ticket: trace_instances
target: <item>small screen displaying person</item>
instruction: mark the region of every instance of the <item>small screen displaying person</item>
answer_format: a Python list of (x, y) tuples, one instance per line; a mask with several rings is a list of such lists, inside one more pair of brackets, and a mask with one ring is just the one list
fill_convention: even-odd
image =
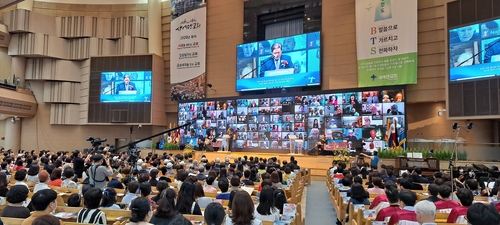
[(116, 88), (116, 94), (119, 94), (120, 91), (138, 91), (134, 83), (130, 82), (130, 75), (126, 74), (124, 77), (123, 83), (118, 84)]
[(271, 51), (272, 55), (270, 59), (266, 59), (260, 67), (260, 71), (259, 76), (264, 78), (266, 70), (267, 71), (281, 69), (293, 68), (293, 65), (291, 57), (286, 55), (282, 55), (282, 44), (278, 43), (274, 43), (271, 47)]

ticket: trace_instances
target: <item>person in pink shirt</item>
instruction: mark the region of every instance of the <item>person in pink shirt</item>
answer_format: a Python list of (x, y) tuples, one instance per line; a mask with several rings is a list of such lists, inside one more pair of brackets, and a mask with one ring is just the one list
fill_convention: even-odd
[(370, 194), (381, 194), (381, 195), (385, 194), (385, 193), (384, 189), (380, 188), (382, 185), (382, 179), (379, 177), (373, 177), (372, 179), (372, 183), (374, 187), (372, 188), (368, 188), (367, 191)]
[(411, 190), (403, 190), (398, 194), (399, 200), (399, 206), (403, 209), (399, 211), (392, 215), (388, 223), (388, 225), (394, 225), (398, 224), (403, 221), (408, 222), (417, 222), (416, 214), (415, 211), (414, 206), (416, 202), (417, 198), (416, 194), (415, 193), (410, 191)]
[(465, 218), (467, 214), (467, 211), (470, 205), (472, 205), (474, 198), (472, 191), (469, 190), (465, 188), (459, 188), (457, 192), (457, 196), (460, 201), (462, 205), (463, 206), (456, 207), (452, 209), (448, 217), (447, 222), (448, 223), (468, 224)]
[(203, 188), (203, 191), (206, 193), (217, 193), (217, 189), (213, 186), (213, 183), (215, 179), (213, 176), (209, 176), (206, 180), (206, 182), (207, 186)]
[(450, 213), (452, 209), (461, 206), (458, 203), (450, 199), (450, 196), (452, 192), (451, 186), (447, 185), (448, 184), (444, 184), (440, 186), (438, 191), (440, 196), (441, 196), (442, 200), (440, 201), (435, 202), (436, 207), (438, 211), (439, 212), (443, 212)]

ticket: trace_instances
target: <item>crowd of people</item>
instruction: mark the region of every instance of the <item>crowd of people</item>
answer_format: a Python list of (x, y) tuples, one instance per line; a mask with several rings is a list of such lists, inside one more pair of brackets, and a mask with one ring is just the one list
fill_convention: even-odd
[[(452, 181), (450, 174), (439, 172), (435, 172), (432, 177), (422, 176), (422, 169), (417, 167), (411, 168), (399, 177), (394, 174), (394, 167), (382, 165), (379, 172), (377, 165), (357, 164), (353, 167), (347, 168), (345, 163), (334, 161), (329, 171), (332, 178), (338, 182), (338, 191), (349, 198), (346, 214), (349, 213), (350, 204), (362, 204), (377, 212), (375, 221), (386, 222), (390, 225), (399, 224), (403, 221), (417, 224), (435, 224), (436, 213), (449, 213), (447, 223), (479, 225), (500, 225), (500, 196), (500, 180), (496, 181), (492, 189), (476, 179), (474, 171), (470, 169), (466, 172), (459, 170), (460, 176)], [(474, 196), (495, 196), (495, 198), (489, 205), (481, 202), (474, 203)], [(417, 192), (427, 198), (417, 202)], [(377, 196), (370, 203), (370, 194)], [(426, 185), (427, 193), (422, 194)], [(362, 182), (366, 178), (369, 182)], [(336, 222), (341, 225), (341, 220)], [(350, 220), (346, 216), (346, 221)]]
[[(1, 212), (1, 217), (18, 218), (26, 219), (22, 224), (62, 224), (53, 214), (57, 208), (57, 193), (53, 187), (81, 190), (69, 196), (65, 206), (82, 208), (76, 216), (77, 223), (107, 224), (106, 214), (103, 210), (130, 210), (132, 216), (127, 224), (192, 224), (182, 214), (202, 215), (202, 209), (206, 224), (258, 225), (265, 221), (279, 220), (283, 210), (283, 206), (287, 201), (286, 194), (281, 188), (293, 179), (300, 168), (293, 157), (281, 163), (277, 158), (266, 159), (255, 157), (240, 157), (231, 162), (229, 157), (222, 161), (218, 158), (210, 162), (204, 155), (200, 161), (193, 159), (191, 155), (159, 155), (150, 153), (147, 157), (135, 159), (124, 153), (114, 156), (107, 153), (82, 155), (81, 151), (52, 153), (47, 151), (14, 153), (9, 151), (4, 153), (0, 174), (0, 196), (6, 197), (8, 204)], [(258, 190), (257, 196), (251, 196), (244, 187), (251, 187)], [(125, 189), (123, 198), (118, 202), (117, 189)], [(220, 200), (229, 200), (227, 209), (223, 207)], [(215, 199), (205, 196), (206, 193), (216, 193)], [(16, 181), (14, 185), (8, 183), (11, 175)], [(31, 187), (34, 193), (30, 200), (27, 199)], [(258, 186), (253, 185), (260, 182)]]

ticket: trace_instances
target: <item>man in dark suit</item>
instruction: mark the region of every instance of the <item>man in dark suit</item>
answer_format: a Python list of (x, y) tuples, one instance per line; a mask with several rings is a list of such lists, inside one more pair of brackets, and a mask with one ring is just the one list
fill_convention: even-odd
[(120, 91), (132, 91), (134, 90), (138, 92), (138, 90), (134, 83), (130, 82), (130, 74), (129, 76), (128, 74), (124, 76), (124, 82), (117, 85), (115, 94), (119, 94)]
[(421, 175), (422, 173), (422, 169), (420, 167), (416, 167), (414, 170), (415, 173), (419, 175), (420, 179), (419, 177), (419, 183), (429, 183), (429, 180)]
[(284, 55), (282, 55), (282, 44), (278, 43), (274, 43), (271, 48), (272, 54), (271, 58), (267, 59), (264, 60), (262, 65), (260, 66), (260, 70), (259, 77), (264, 77), (266, 71), (281, 69), (293, 68), (293, 64), (290, 56)]

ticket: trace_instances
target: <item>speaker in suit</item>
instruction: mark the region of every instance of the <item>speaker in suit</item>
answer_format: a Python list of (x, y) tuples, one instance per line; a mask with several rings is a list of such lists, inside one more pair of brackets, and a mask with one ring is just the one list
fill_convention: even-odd
[(266, 71), (281, 69), (293, 68), (293, 65), (291, 57), (286, 55), (282, 55), (282, 45), (279, 43), (274, 43), (271, 48), (272, 54), (271, 58), (265, 60), (263, 64), (260, 67), (259, 77), (264, 77)]
[(138, 92), (138, 90), (134, 83), (130, 82), (130, 77), (129, 75), (125, 75), (124, 78), (124, 82), (117, 85), (116, 89), (115, 94), (119, 94), (120, 91), (132, 91), (134, 90)]

